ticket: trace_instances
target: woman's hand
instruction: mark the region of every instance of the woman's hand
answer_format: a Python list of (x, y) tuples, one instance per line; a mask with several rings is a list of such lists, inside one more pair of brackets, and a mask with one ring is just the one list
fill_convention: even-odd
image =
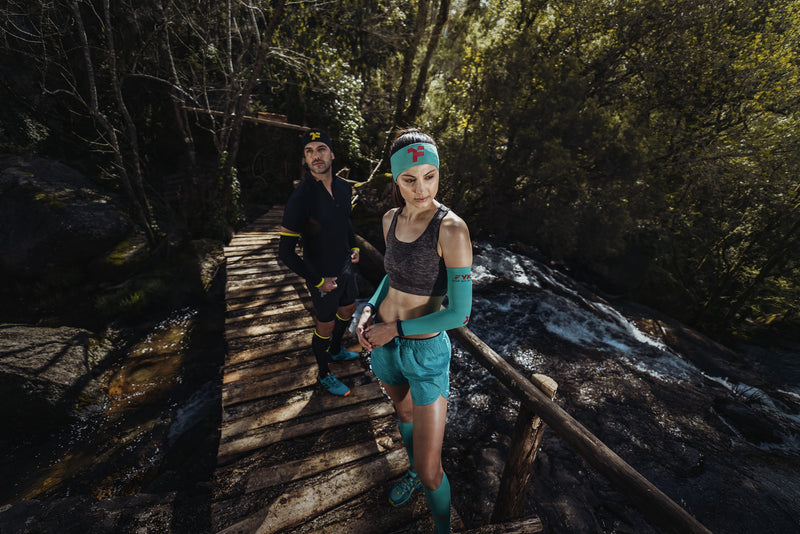
[(367, 338), (365, 334), (367, 328), (373, 324), (374, 320), (373, 314), (375, 310), (370, 306), (366, 306), (361, 313), (356, 329), (356, 335), (362, 347), (367, 350), (372, 350), (373, 346)]
[(397, 326), (397, 322), (391, 322), (389, 323), (381, 323), (373, 324), (365, 329), (364, 337), (370, 344), (372, 348), (382, 346), (389, 342), (394, 338), (398, 336)]

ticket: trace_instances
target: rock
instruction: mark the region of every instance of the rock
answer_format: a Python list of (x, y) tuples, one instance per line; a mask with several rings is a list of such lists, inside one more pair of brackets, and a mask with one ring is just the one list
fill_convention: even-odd
[(755, 445), (770, 444), (780, 444), (784, 438), (772, 417), (755, 406), (751, 406), (746, 403), (721, 397), (714, 398), (713, 406), (715, 410), (731, 427), (736, 429), (743, 437)]
[(0, 507), (0, 532), (34, 533), (39, 532), (71, 532), (96, 533), (115, 532), (120, 534), (146, 532), (170, 532), (174, 518), (173, 511), (175, 500), (175, 494), (159, 495), (140, 494), (128, 497), (115, 497), (98, 501), (90, 496), (77, 496), (44, 501), (34, 500), (25, 500)]
[(90, 260), (105, 253), (128, 233), (132, 226), (125, 216), (111, 201), (111, 197), (103, 192), (83, 174), (61, 163), (39, 157), (6, 156), (0, 156), (0, 271), (17, 278), (30, 279), (61, 269), (84, 265)]
[(208, 291), (220, 267), (225, 262), (224, 249), (224, 242), (208, 239), (200, 239), (192, 241), (192, 247), (195, 253), (197, 259), (200, 281), (204, 289)]
[(48, 328), (18, 325), (0, 325), (0, 390), (0, 397), (3, 403), (2, 418), (8, 420), (1, 423), (15, 430), (44, 430), (53, 424), (71, 417), (82, 404), (89, 405), (103, 394), (99, 371), (112, 353), (112, 344), (87, 330), (67, 327)]

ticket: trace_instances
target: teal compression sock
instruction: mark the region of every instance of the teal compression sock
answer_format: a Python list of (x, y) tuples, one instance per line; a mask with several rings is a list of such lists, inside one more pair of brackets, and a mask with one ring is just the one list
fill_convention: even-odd
[(450, 534), (450, 517), (451, 495), (450, 485), (446, 473), (444, 473), (441, 484), (437, 489), (433, 491), (423, 488), (428, 503), (432, 513), (436, 530), (436, 534)]
[(413, 422), (407, 423), (398, 420), (398, 425), (401, 436), (406, 448), (412, 470), (414, 469), (413, 448)]

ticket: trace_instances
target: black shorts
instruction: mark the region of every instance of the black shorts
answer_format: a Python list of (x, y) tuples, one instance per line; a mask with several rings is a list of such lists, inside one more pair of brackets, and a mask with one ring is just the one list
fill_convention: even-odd
[(311, 295), (317, 321), (322, 322), (329, 322), (334, 320), (339, 307), (350, 305), (354, 303), (358, 295), (358, 291), (355, 267), (349, 260), (337, 278), (337, 288), (333, 291), (322, 294), (319, 289), (307, 283), (308, 289)]

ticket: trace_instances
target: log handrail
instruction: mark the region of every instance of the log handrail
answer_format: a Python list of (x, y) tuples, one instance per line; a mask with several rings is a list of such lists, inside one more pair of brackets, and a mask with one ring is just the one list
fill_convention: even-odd
[(591, 465), (611, 482), (613, 486), (627, 496), (634, 505), (651, 521), (667, 532), (711, 534), (709, 530), (626, 462), (570, 415), (549, 398), (529, 379), (524, 376), (466, 327), (448, 331), (462, 346), (478, 359), (480, 363), (526, 406), (533, 411), (555, 432), (568, 443)]
[[(546, 386), (535, 376), (529, 379), (513, 367), (469, 329), (463, 326), (448, 332), (517, 398), (522, 404), (535, 413), (557, 434), (575, 449), (578, 454), (609, 480), (614, 487), (626, 496), (635, 507), (650, 521), (666, 532), (678, 534), (712, 534), (707, 528), (637, 471), (544, 393)], [(383, 266), (383, 255), (363, 237), (357, 236), (362, 251)]]

